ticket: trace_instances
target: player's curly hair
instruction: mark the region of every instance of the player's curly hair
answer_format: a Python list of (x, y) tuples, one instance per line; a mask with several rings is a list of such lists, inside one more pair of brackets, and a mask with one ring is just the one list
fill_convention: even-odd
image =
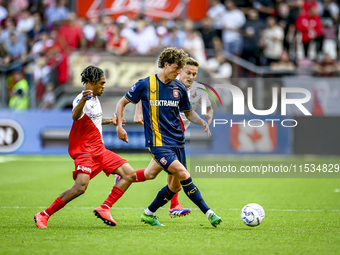
[(180, 69), (181, 68), (185, 66), (187, 57), (188, 57), (188, 54), (185, 53), (183, 49), (178, 49), (175, 47), (170, 47), (165, 49), (164, 49), (162, 53), (160, 55), (158, 61), (158, 66), (159, 68), (163, 68), (166, 62), (170, 64), (170, 65), (176, 63)]
[(193, 58), (192, 57), (188, 57), (186, 60), (186, 65), (190, 65), (198, 67), (200, 66), (198, 62)]
[(101, 69), (97, 67), (91, 65), (91, 66), (86, 67), (81, 74), (81, 81), (83, 84), (84, 85), (87, 83), (96, 83), (100, 81), (101, 77), (105, 76), (104, 75), (104, 71)]

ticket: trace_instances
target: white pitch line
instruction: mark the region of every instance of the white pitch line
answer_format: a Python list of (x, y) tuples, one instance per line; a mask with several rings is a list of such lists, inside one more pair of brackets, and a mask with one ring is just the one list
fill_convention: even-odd
[[(324, 211), (333, 212), (340, 212), (340, 210), (338, 209), (327, 210), (313, 209), (265, 209), (265, 211), (269, 211), (288, 212), (326, 212)], [(48, 207), (46, 206), (0, 206), (0, 209), (45, 209)], [(143, 210), (146, 208), (140, 207), (139, 208), (133, 207), (113, 207), (113, 209), (122, 210)], [(63, 209), (77, 209), (75, 210), (82, 209), (94, 209), (94, 207), (66, 207)], [(241, 211), (241, 208), (231, 208), (223, 209), (219, 208), (218, 210)], [(194, 208), (191, 210), (199, 210), (198, 208)], [(159, 208), (161, 209), (168, 210), (167, 208)]]

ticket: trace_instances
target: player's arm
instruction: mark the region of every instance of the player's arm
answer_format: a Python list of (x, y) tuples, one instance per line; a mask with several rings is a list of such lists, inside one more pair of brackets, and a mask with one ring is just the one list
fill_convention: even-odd
[(207, 114), (204, 114), (205, 119), (206, 118), (208, 125), (210, 125), (212, 121), (213, 117), (214, 111), (212, 107), (213, 106), (208, 106), (206, 109)]
[(72, 112), (72, 117), (74, 121), (79, 120), (81, 117), (83, 113), (83, 109), (85, 105), (86, 101), (90, 99), (93, 91), (91, 90), (87, 90), (83, 91), (83, 96), (80, 100), (79, 102), (74, 108)]
[(142, 111), (142, 101), (140, 100), (136, 105), (135, 111), (134, 120), (135, 123), (140, 125), (144, 125), (144, 123)]
[[(118, 114), (114, 113), (113, 118), (111, 118), (107, 119), (103, 118), (102, 123), (102, 125), (108, 124), (112, 124), (116, 126), (117, 126), (117, 115)], [(123, 122), (123, 126), (125, 125), (126, 121), (123, 117), (122, 124)], [(109, 123), (105, 123), (105, 124), (103, 123), (107, 121), (109, 121)]]
[(118, 138), (128, 143), (128, 139), (127, 132), (124, 130), (123, 125), (123, 118), (124, 112), (126, 105), (130, 103), (130, 101), (124, 97), (122, 97), (117, 104), (116, 108), (117, 120), (117, 125), (116, 129)]
[(208, 137), (212, 136), (211, 135), (211, 134), (208, 123), (202, 119), (200, 117), (195, 111), (191, 110), (192, 111), (186, 111), (185, 114), (186, 118), (191, 122), (200, 126), (204, 129), (204, 132), (206, 132)]

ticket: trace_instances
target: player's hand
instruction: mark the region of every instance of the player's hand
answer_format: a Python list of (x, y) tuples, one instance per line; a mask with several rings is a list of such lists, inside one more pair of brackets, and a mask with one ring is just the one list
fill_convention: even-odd
[(119, 139), (126, 142), (127, 143), (128, 143), (128, 139), (127, 132), (121, 127), (117, 127), (116, 132), (117, 130), (117, 135)]
[(205, 119), (206, 118), (208, 126), (209, 125), (210, 125), (212, 121), (212, 117), (208, 114), (204, 114)]
[(83, 93), (83, 99), (86, 101), (92, 98), (93, 94), (93, 91), (91, 90), (84, 90)]
[(142, 125), (144, 125), (143, 115), (141, 114), (135, 114), (134, 118), (134, 122), (137, 124)]
[(211, 134), (208, 123), (206, 121), (202, 120), (200, 121), (202, 121), (202, 125), (201, 125), (204, 130), (205, 133), (206, 131), (207, 137), (211, 137)]
[[(112, 119), (112, 125), (113, 123), (116, 127), (117, 125), (117, 115), (115, 112)], [(122, 126), (125, 126), (126, 121), (123, 117), (122, 122)]]

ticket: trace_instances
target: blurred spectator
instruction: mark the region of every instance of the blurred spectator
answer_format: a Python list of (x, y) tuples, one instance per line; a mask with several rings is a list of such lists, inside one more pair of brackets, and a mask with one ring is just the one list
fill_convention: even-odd
[(84, 50), (86, 46), (86, 41), (81, 28), (75, 23), (76, 19), (76, 14), (74, 13), (69, 13), (66, 19), (59, 29), (58, 36), (60, 37), (60, 41), (64, 49), (68, 51), (72, 51), (81, 48)]
[(285, 3), (280, 3), (278, 6), (277, 10), (278, 14), (277, 12), (278, 25), (283, 28), (284, 32), (284, 39), (283, 43), (284, 49), (285, 49), (289, 52), (291, 44), (293, 43), (295, 31), (295, 27), (294, 24), (291, 24), (289, 18), (289, 6)]
[(11, 96), (9, 102), (9, 106), (11, 109), (18, 110), (24, 110), (29, 108), (29, 86), (27, 81), (23, 76), (22, 71), (18, 71), (14, 73), (13, 77), (15, 84), (10, 93)]
[(270, 66), (270, 69), (274, 71), (280, 71), (281, 76), (283, 74), (294, 72), (296, 70), (296, 66), (295, 65), (289, 58), (288, 52), (287, 51), (283, 51), (281, 56), (278, 62), (272, 62)]
[(209, 59), (207, 63), (207, 70), (209, 70), (210, 71), (213, 78), (216, 79), (229, 79), (232, 75), (232, 68), (231, 64), (227, 62), (226, 58), (224, 57), (223, 52), (218, 52), (214, 57)]
[(163, 43), (165, 46), (166, 47), (173, 47), (182, 48), (186, 37), (185, 33), (181, 30), (175, 25), (173, 26), (168, 28), (168, 32), (163, 38)]
[(133, 46), (136, 36), (136, 34), (134, 30), (129, 26), (129, 22), (130, 22), (128, 17), (124, 15), (122, 15), (117, 18), (116, 23), (120, 26), (121, 30), (121, 36), (127, 39), (127, 40), (129, 44), (129, 50), (133, 50)]
[(157, 41), (157, 36), (155, 31), (148, 28), (146, 23), (143, 19), (139, 19), (137, 22), (136, 32), (135, 36), (135, 40), (133, 43), (133, 49), (136, 53), (144, 55), (153, 53), (157, 46), (158, 40)]
[(6, 18), (8, 17), (8, 12), (6, 8), (4, 6), (4, 0), (0, 0), (0, 26), (3, 25), (3, 21), (7, 19)]
[(102, 32), (102, 37), (105, 41), (106, 42), (110, 40), (113, 35), (114, 31), (114, 27), (112, 17), (109, 15), (107, 15), (102, 18), (102, 27), (103, 25)]
[(220, 0), (210, 0), (210, 7), (208, 11), (207, 12), (207, 16), (211, 18), (213, 23), (213, 27), (216, 31), (219, 37), (222, 38), (222, 30), (223, 26), (222, 19), (226, 11), (226, 9), (224, 5), (222, 4)]
[(304, 1), (302, 0), (285, 0), (290, 9), (289, 14), (289, 20), (290, 24), (295, 24), (295, 22), (300, 13), (302, 7), (304, 3)]
[(308, 13), (311, 8), (313, 8), (317, 10), (319, 10), (318, 3), (314, 0), (305, 0), (303, 4), (303, 7), (302, 8), (304, 13)]
[(280, 58), (282, 54), (283, 50), (283, 45), (284, 33), (283, 28), (277, 25), (275, 17), (268, 17), (267, 19), (267, 23), (268, 27), (264, 30), (263, 34), (264, 48), (264, 56), (266, 57), (267, 61), (267, 65), (269, 65), (273, 62), (277, 62)]
[(323, 4), (321, 5), (320, 12), (319, 12), (322, 19), (327, 18), (331, 18), (335, 24), (338, 22), (339, 16), (339, 6), (331, 0), (323, 0)]
[(106, 47), (106, 49), (110, 52), (114, 53), (116, 55), (124, 55), (128, 53), (129, 48), (129, 44), (126, 38), (121, 36), (121, 28), (119, 25), (115, 25), (115, 28), (114, 33), (111, 39), (107, 42)]
[(20, 17), (16, 27), (16, 30), (20, 33), (25, 34), (34, 28), (34, 19), (30, 12), (28, 11), (30, 10), (23, 10), (20, 15)]
[(40, 35), (44, 32), (46, 31), (45, 28), (45, 27), (42, 22), (40, 14), (36, 13), (33, 15), (34, 19), (34, 26), (27, 34), (30, 41), (30, 45), (28, 46), (32, 47), (34, 43), (40, 39)]
[(226, 0), (225, 5), (227, 10), (222, 19), (223, 29), (222, 37), (224, 48), (224, 50), (233, 54), (240, 55), (242, 52), (242, 38), (238, 30), (245, 24), (246, 20), (244, 14), (240, 10), (236, 8), (235, 4), (230, 0)]
[(336, 34), (336, 28), (335, 26), (332, 18), (324, 18), (322, 19), (323, 29), (323, 52), (330, 55), (331, 58), (334, 59), (337, 57), (337, 52), (336, 47), (337, 49)]
[(201, 27), (200, 31), (203, 39), (206, 52), (209, 58), (210, 57), (216, 54), (214, 53), (223, 49), (222, 43), (220, 37), (219, 37), (217, 32), (212, 26), (212, 19), (208, 17), (207, 17), (203, 19), (201, 23)]
[[(13, 19), (9, 18), (8, 18), (5, 23), (5, 28), (1, 31), (0, 38), (0, 43), (5, 43), (5, 44), (9, 42), (10, 41), (11, 33), (14, 32), (15, 32), (16, 28)], [(21, 39), (23, 39), (22, 37)]]
[(46, 32), (42, 32), (40, 35), (40, 40), (35, 43), (32, 47), (31, 51), (33, 54), (42, 53), (46, 52), (49, 48), (53, 46), (54, 42), (50, 37), (48, 33)]
[(3, 43), (0, 43), (0, 65), (8, 65), (10, 62), (11, 58)]
[(162, 25), (161, 25), (156, 28), (156, 32), (158, 37), (158, 42), (157, 51), (161, 51), (162, 50), (166, 47), (164, 43), (165, 43), (164, 39), (165, 37), (168, 33), (168, 31), (166, 27)]
[(95, 40), (99, 33), (97, 32), (100, 32), (96, 29), (99, 27), (98, 24), (99, 20), (98, 17), (91, 17), (87, 22), (87, 24), (83, 26), (83, 28), (82, 30), (85, 37), (88, 43), (87, 45), (90, 47), (94, 45), (93, 44)]
[(40, 107), (45, 110), (48, 109), (50, 109), (54, 104), (56, 100), (56, 96), (55, 96), (53, 83), (48, 83), (46, 86), (45, 92), (43, 96), (42, 102)]
[(248, 21), (244, 24), (242, 28), (242, 32), (244, 39), (244, 45), (243, 49), (242, 58), (253, 63), (253, 64), (260, 65), (260, 57), (262, 52), (262, 48), (260, 46), (260, 37), (262, 33), (265, 28), (265, 23), (260, 20), (259, 19), (259, 14), (257, 10), (253, 9), (251, 9), (248, 13)]
[(314, 73), (318, 76), (326, 77), (330, 77), (335, 76), (338, 72), (339, 71), (336, 64), (332, 59), (330, 55), (326, 54), (323, 60), (319, 62), (314, 63), (313, 68)]
[(68, 16), (69, 12), (65, 5), (66, 5), (67, 1), (65, 0), (56, 0), (55, 5), (53, 4), (46, 8), (44, 15), (47, 21), (47, 27), (51, 30), (55, 22), (56, 23), (60, 23), (65, 20)]
[(24, 61), (26, 57), (27, 53), (27, 48), (26, 44), (22, 41), (18, 40), (18, 37), (16, 33), (14, 32), (12, 32), (10, 37), (10, 41), (6, 43), (6, 48), (9, 53), (11, 57), (11, 61), (19, 60)]
[(203, 40), (198, 31), (194, 29), (194, 24), (192, 20), (187, 19), (184, 24), (184, 30), (186, 34), (186, 37), (183, 45), (183, 49), (191, 56), (199, 62), (201, 67), (205, 67), (207, 59), (205, 53), (205, 49)]
[(270, 0), (250, 0), (251, 4), (252, 2), (252, 7), (258, 11), (259, 13), (259, 19), (263, 21), (264, 21), (268, 18), (267, 17), (271, 16), (275, 14), (275, 10), (273, 7), (273, 2)]
[(29, 1), (27, 0), (9, 0), (8, 2), (8, 6), (9, 16), (13, 18), (17, 18), (17, 17), (21, 12), (29, 7)]
[(33, 81), (35, 85), (36, 89), (36, 97), (39, 104), (42, 100), (43, 95), (45, 90), (45, 85), (49, 82), (50, 78), (51, 68), (47, 63), (45, 57), (41, 57), (36, 60), (34, 67), (33, 74)]
[(307, 14), (301, 14), (296, 21), (296, 29), (302, 33), (302, 42), (304, 50), (304, 57), (308, 57), (309, 48), (311, 40), (316, 42), (316, 49), (317, 53), (320, 53), (322, 49), (323, 39), (323, 29), (320, 17), (318, 16), (317, 9), (313, 7), (311, 8), (310, 8)]

